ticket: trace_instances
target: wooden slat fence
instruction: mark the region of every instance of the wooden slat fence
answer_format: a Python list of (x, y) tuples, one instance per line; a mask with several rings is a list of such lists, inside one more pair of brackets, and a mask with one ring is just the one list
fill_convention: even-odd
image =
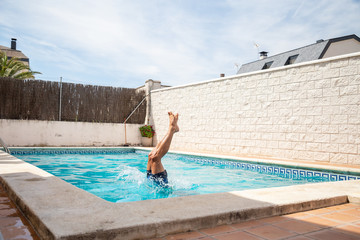
[[(122, 123), (127, 116), (132, 112), (145, 96), (144, 92), (137, 93), (134, 89), (87, 85), (68, 83), (62, 83), (62, 102), (61, 121), (68, 121), (94, 122), (109, 123)], [(0, 78), (0, 119), (7, 119), (47, 120), (54, 121), (59, 120), (59, 116), (60, 82), (36, 80), (18, 80), (7, 78)], [(146, 109), (145, 101), (132, 116), (127, 123), (143, 123), (145, 119)]]

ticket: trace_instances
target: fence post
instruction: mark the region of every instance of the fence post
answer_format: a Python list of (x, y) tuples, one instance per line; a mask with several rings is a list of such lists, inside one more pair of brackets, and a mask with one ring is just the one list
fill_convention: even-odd
[(59, 101), (59, 121), (61, 121), (61, 114), (62, 100), (62, 77), (60, 77), (60, 86)]

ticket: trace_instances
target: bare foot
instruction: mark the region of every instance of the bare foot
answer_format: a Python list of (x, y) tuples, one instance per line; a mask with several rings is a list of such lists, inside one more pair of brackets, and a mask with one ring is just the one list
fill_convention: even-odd
[(178, 112), (175, 116), (172, 112), (168, 112), (169, 116), (169, 129), (173, 130), (174, 132), (178, 132), (179, 130), (179, 128), (177, 124), (178, 118)]

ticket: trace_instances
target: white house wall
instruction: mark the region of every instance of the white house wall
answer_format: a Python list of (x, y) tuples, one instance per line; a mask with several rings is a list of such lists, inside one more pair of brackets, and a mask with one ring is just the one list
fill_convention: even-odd
[[(48, 121), (26, 120), (12, 120), (0, 119), (0, 136), (5, 143), (9, 146), (119, 146), (125, 144), (125, 128), (123, 124), (101, 123), (71, 122)], [(126, 124), (127, 143), (131, 145), (139, 145), (141, 142), (141, 137), (139, 129), (140, 124)]]
[(171, 146), (171, 150), (178, 150), (227, 154), (243, 156), (254, 156), (360, 165), (360, 53), (356, 53), (273, 69), (244, 74), (188, 85), (152, 91), (151, 96), (151, 103), (154, 126), (157, 132), (156, 138), (158, 142), (165, 134), (168, 127), (167, 111), (174, 111), (180, 114), (179, 120), (180, 132), (175, 135)]

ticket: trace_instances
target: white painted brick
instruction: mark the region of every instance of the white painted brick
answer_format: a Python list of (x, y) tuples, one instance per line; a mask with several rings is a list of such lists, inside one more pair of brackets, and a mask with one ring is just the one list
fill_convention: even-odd
[(278, 71), (274, 71), (271, 76), (272, 77), (283, 77), (287, 75), (287, 74), (286, 70), (282, 70)]
[(296, 150), (300, 150), (305, 151), (307, 147), (307, 144), (304, 142), (292, 142), (292, 149)]
[(303, 90), (299, 90), (301, 91), (294, 91), (293, 94), (293, 98), (296, 99), (306, 99), (307, 97), (307, 91)]
[(315, 133), (314, 136), (314, 141), (316, 142), (325, 143), (329, 143), (330, 141), (330, 134), (319, 134)]
[(288, 133), (292, 133), (292, 126), (287, 124), (284, 124), (279, 126), (279, 131), (282, 133), (286, 133), (284, 134)]
[(303, 117), (291, 116), (293, 117), (289, 117), (286, 119), (286, 123), (292, 125), (297, 124), (301, 124), (302, 119), (301, 121), (302, 118), (303, 120)]
[(346, 134), (329, 134), (331, 135), (330, 137), (331, 143), (339, 143), (339, 144), (343, 143), (347, 143), (348, 141), (348, 135)]
[(300, 67), (299, 72), (302, 73), (307, 73), (315, 71), (315, 69), (314, 65), (307, 65), (309, 66), (304, 66)]
[(313, 142), (314, 138), (314, 135), (310, 133), (300, 133), (299, 137), (299, 141), (308, 142)]
[(292, 128), (292, 132), (297, 133), (305, 133), (307, 130), (307, 126), (305, 125), (293, 125)]
[(346, 77), (339, 77), (337, 78), (332, 78), (331, 80), (332, 84), (331, 82), (332, 87), (336, 87), (347, 86), (349, 85), (349, 79)]
[(300, 83), (289, 83), (291, 84), (286, 84), (287, 91), (299, 91), (300, 89)]
[[(360, 73), (354, 76), (348, 76), (349, 81), (349, 85), (360, 85)], [(360, 71), (360, 67), (359, 65), (359, 69)]]
[(307, 108), (306, 109), (306, 115), (311, 116), (316, 116), (321, 115), (323, 114), (322, 109), (322, 107), (309, 107)]
[(323, 91), (323, 97), (327, 97), (338, 96), (340, 95), (340, 88), (338, 87), (333, 87), (331, 88), (324, 88)]
[(343, 59), (345, 60), (335, 61), (331, 62), (330, 66), (332, 67), (330, 68), (338, 68), (345, 67), (349, 65), (349, 60), (347, 59)]
[(304, 81), (306, 82), (301, 82), (300, 85), (300, 89), (305, 90), (311, 90), (315, 89), (315, 81)]
[(321, 145), (321, 143), (307, 143), (306, 146), (306, 150), (315, 152), (316, 151), (320, 152), (322, 150)]
[(280, 78), (271, 78), (269, 79), (268, 80), (268, 86), (270, 86), (279, 85), (280, 81)]
[(257, 84), (257, 87), (261, 87), (268, 86), (268, 79), (258, 79), (256, 80)]
[(333, 163), (342, 164), (346, 164), (347, 162), (347, 154), (335, 153), (330, 153), (330, 162)]
[(356, 132), (351, 133), (353, 134), (349, 134), (348, 139), (348, 143), (351, 144), (360, 144), (360, 134), (359, 134)]
[(276, 126), (280, 127), (281, 126), (286, 124), (286, 118), (284, 117), (278, 116), (280, 117), (272, 117), (273, 121), (273, 122), (277, 124)]
[(268, 140), (269, 141), (273, 139), (272, 134), (273, 133), (262, 133), (261, 135), (261, 139), (264, 140)]
[(314, 116), (314, 123), (317, 124), (323, 125), (327, 125), (331, 123), (331, 120), (330, 115), (317, 115), (319, 116)]
[(331, 86), (331, 79), (320, 79), (322, 80), (314, 81), (315, 87), (316, 89), (320, 88), (321, 89), (326, 88), (330, 88)]
[(355, 65), (351, 65), (344, 67), (340, 68), (340, 76), (345, 76), (356, 75), (358, 73), (357, 66)]
[(328, 62), (325, 62), (317, 64), (314, 66), (315, 70), (316, 71), (322, 71), (326, 70), (330, 68), (330, 63)]
[(330, 153), (318, 152), (314, 152), (314, 160), (317, 161), (325, 162), (329, 162), (330, 158)]
[(269, 148), (274, 148), (275, 149), (279, 148), (279, 142), (277, 141), (268, 141), (266, 146)]
[(286, 134), (284, 133), (273, 133), (272, 136), (272, 140), (283, 141), (285, 140), (286, 136)]
[(348, 116), (346, 115), (332, 115), (331, 118), (331, 124), (347, 124), (348, 122)]
[(323, 72), (321, 71), (316, 71), (308, 73), (307, 74), (307, 79), (310, 80), (319, 80), (323, 79)]
[(349, 65), (360, 65), (360, 57), (358, 56), (354, 56), (356, 57), (349, 58)]
[(314, 116), (305, 116), (307, 117), (302, 117), (300, 121), (300, 124), (310, 125), (315, 124), (315, 120)]
[(339, 133), (339, 126), (337, 125), (322, 125), (321, 128), (321, 132), (324, 133), (328, 133), (332, 134)]
[(340, 106), (332, 105), (334, 106), (323, 106), (323, 115), (336, 115), (341, 113), (340, 108)]
[(313, 106), (314, 102), (314, 100), (312, 99), (302, 99), (300, 102), (299, 106), (304, 107), (309, 107)]
[(300, 69), (298, 68), (290, 68), (286, 70), (286, 75), (288, 76), (291, 75), (289, 76), (294, 75), (298, 75), (300, 73)]
[(286, 136), (286, 140), (289, 141), (299, 141), (299, 133), (287, 133)]
[(350, 155), (347, 155), (348, 160), (348, 164), (355, 165), (360, 165), (360, 154), (353, 155), (349, 154)]
[(310, 90), (307, 90), (307, 97), (310, 98), (319, 98), (323, 96), (323, 92), (322, 89), (314, 89)]
[(346, 96), (347, 102), (346, 104), (350, 104), (359, 105), (360, 103), (360, 94), (356, 94), (358, 95), (344, 96), (345, 98)]
[(309, 125), (307, 129), (307, 132), (310, 133), (322, 133), (322, 125), (320, 124), (312, 124), (314, 125)]
[(359, 115), (352, 115), (348, 116), (348, 123), (351, 124), (355, 124), (360, 125), (360, 119)]
[(285, 93), (287, 90), (286, 85), (275, 85), (277, 86), (273, 86), (274, 92), (277, 93)]
[(339, 88), (340, 92), (340, 96), (345, 95), (351, 95), (358, 94), (358, 86), (356, 85), (353, 85), (349, 86), (341, 87)]
[(321, 145), (321, 150), (325, 152), (334, 153), (338, 153), (339, 151), (339, 145), (337, 144), (331, 144), (325, 143)]
[(292, 147), (292, 142), (288, 141), (279, 141), (279, 148), (282, 149), (291, 149)]
[(340, 72), (339, 68), (334, 68), (332, 69), (328, 69), (323, 72), (323, 78), (331, 78), (338, 77), (340, 76)]
[(339, 144), (339, 152), (344, 153), (357, 154), (358, 152), (358, 145), (356, 144)]
[(339, 128), (339, 133), (341, 133), (352, 134), (357, 132), (357, 127), (359, 126), (355, 125), (348, 124), (346, 125), (340, 125)]
[(308, 151), (299, 151), (299, 154), (298, 155), (300, 159), (310, 161), (314, 161), (314, 152)]

